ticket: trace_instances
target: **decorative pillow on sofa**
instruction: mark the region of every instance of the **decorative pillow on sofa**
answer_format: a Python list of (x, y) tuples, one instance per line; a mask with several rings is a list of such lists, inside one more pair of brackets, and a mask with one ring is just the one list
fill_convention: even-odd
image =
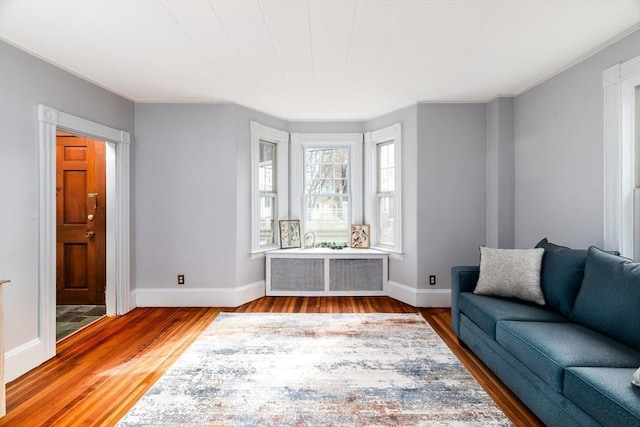
[(608, 253), (592, 246), (588, 250), (587, 259), (583, 281), (573, 308), (571, 319), (575, 321), (640, 349), (640, 323), (639, 319), (640, 311), (640, 265), (628, 259)]
[(494, 249), (480, 246), (480, 267), (479, 278), (474, 293), (478, 294), (514, 298), (534, 302), (540, 305), (544, 305), (545, 301), (540, 284), (540, 272), (544, 249), (539, 248), (533, 249)]
[(579, 291), (583, 279), (585, 266), (587, 258), (587, 250), (581, 249), (573, 249), (551, 243), (545, 238), (538, 243), (535, 247), (544, 249), (544, 253), (541, 270), (541, 286), (544, 297), (548, 305), (565, 316), (570, 317), (571, 311)]

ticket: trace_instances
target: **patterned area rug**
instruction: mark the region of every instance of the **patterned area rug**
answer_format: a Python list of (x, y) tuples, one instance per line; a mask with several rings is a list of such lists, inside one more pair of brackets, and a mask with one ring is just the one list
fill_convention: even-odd
[(222, 313), (117, 425), (124, 426), (406, 426), (432, 425), (443, 426), (503, 426), (511, 423), (419, 314), (259, 314)]

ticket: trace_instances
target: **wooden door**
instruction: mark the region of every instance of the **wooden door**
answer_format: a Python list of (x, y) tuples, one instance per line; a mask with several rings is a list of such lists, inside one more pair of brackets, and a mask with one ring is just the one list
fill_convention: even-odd
[(57, 221), (57, 305), (78, 304), (105, 305), (106, 261), (106, 183), (105, 144), (85, 138), (58, 132), (57, 137), (56, 167)]

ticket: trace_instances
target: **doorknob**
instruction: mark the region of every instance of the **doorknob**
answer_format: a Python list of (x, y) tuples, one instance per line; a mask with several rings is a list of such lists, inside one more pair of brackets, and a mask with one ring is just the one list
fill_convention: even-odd
[(86, 237), (89, 238), (94, 238), (95, 236), (95, 232), (93, 231), (86, 231), (85, 234)]

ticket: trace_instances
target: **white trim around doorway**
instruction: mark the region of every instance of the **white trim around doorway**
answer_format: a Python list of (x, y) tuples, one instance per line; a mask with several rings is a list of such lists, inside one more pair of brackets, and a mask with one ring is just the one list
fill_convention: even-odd
[(640, 214), (635, 213), (636, 172), (635, 121), (635, 88), (640, 85), (640, 55), (623, 63), (615, 65), (603, 71), (604, 106), (604, 250), (618, 250), (623, 256), (633, 259), (639, 257), (634, 246), (635, 217)]
[(130, 309), (130, 145), (130, 134), (126, 132), (68, 114), (42, 104), (38, 106), (39, 142), (39, 281), (39, 337), (43, 347), (43, 361), (55, 356), (56, 340), (55, 323), (56, 291), (56, 130), (58, 129), (106, 142), (107, 188), (107, 272), (106, 303), (107, 315), (126, 314)]

